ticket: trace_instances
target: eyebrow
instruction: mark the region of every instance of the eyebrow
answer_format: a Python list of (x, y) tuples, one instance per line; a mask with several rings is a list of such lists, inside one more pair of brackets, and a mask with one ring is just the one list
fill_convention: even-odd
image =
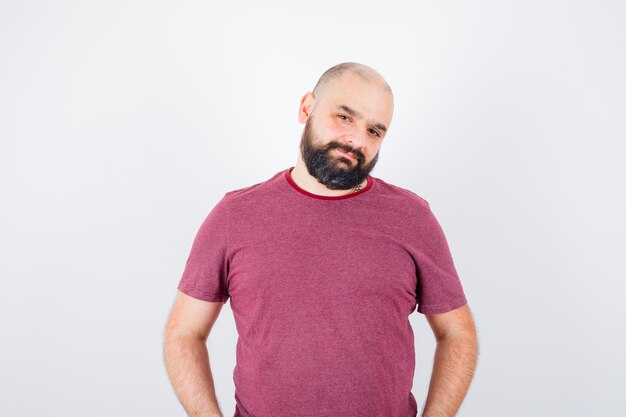
[[(360, 119), (361, 118), (363, 117), (361, 113), (355, 110), (344, 104), (338, 106), (338, 109), (341, 109), (345, 111), (352, 116)], [(373, 126), (385, 132), (387, 132), (387, 127), (383, 124), (378, 122), (373, 124)]]

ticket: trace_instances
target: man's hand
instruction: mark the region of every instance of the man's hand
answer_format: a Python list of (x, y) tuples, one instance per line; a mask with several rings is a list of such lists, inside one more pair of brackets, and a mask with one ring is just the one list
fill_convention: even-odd
[(425, 315), (437, 340), (433, 369), (427, 398), (422, 417), (454, 417), (458, 410), (466, 394), (473, 376), (477, 362), (478, 350), (477, 335), (473, 319), (469, 308), (467, 304), (454, 310), (440, 314)]

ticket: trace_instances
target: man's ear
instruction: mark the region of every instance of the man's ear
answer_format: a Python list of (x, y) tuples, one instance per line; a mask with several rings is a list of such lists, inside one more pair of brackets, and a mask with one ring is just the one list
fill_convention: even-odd
[(315, 102), (315, 96), (312, 92), (308, 92), (300, 99), (300, 105), (298, 113), (298, 121), (301, 123), (305, 123), (310, 115), (314, 106)]

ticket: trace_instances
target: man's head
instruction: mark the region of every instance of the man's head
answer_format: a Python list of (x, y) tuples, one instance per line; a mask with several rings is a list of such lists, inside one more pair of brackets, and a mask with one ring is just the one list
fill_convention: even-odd
[[(319, 79), (312, 93), (308, 91), (301, 100), (298, 120), (305, 125), (300, 145), (301, 156), (310, 175), (330, 189), (350, 189), (363, 182), (377, 162), (380, 147), (390, 125), (393, 113), (393, 95), (390, 87), (381, 75), (373, 69), (365, 65), (352, 62), (346, 62), (328, 69)], [(352, 158), (341, 152), (352, 154)]]

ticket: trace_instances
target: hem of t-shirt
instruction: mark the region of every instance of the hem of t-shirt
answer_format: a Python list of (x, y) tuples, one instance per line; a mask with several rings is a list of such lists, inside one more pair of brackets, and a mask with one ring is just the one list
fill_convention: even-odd
[(178, 286), (178, 290), (179, 290), (189, 296), (203, 301), (212, 302), (222, 302), (224, 303), (228, 300), (229, 296), (222, 294), (209, 293), (187, 285), (181, 282)]
[(288, 181), (289, 185), (297, 191), (307, 196), (319, 199), (326, 200), (338, 200), (355, 197), (360, 195), (366, 192), (371, 189), (374, 183), (374, 178), (370, 175), (367, 176), (367, 183), (365, 187), (358, 191), (343, 195), (337, 196), (326, 196), (314, 194), (307, 191), (303, 189), (296, 184), (291, 177), (291, 170), (296, 167), (290, 167), (284, 171), (284, 178)]
[(418, 306), (417, 311), (422, 314), (438, 314), (448, 312), (463, 306), (467, 303), (467, 299), (464, 297), (452, 301), (431, 306), (427, 306), (421, 305)]

